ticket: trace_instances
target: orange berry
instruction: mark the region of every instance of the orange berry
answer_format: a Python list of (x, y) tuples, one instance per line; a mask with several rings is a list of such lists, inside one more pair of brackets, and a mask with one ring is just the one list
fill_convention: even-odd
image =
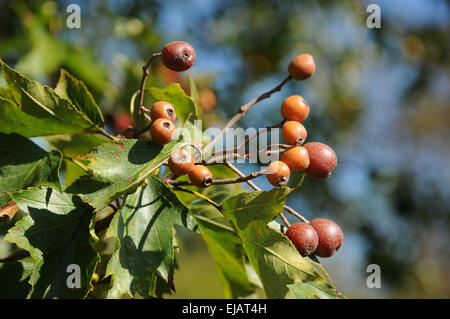
[(304, 147), (300, 146), (296, 146), (284, 151), (281, 155), (280, 160), (288, 165), (291, 171), (302, 171), (306, 169), (309, 165), (310, 164), (308, 152)]
[(278, 187), (286, 185), (289, 180), (290, 172), (288, 165), (283, 162), (279, 161), (275, 161), (270, 164), (267, 170), (267, 172), (266, 176), (268, 180), (273, 186)]
[(154, 121), (159, 118), (164, 118), (174, 122), (176, 118), (176, 113), (174, 107), (169, 102), (163, 101), (159, 101), (155, 103), (154, 103), (151, 109), (150, 114), (152, 121)]
[(203, 111), (208, 112), (214, 109), (217, 103), (217, 99), (215, 94), (211, 89), (207, 88), (200, 90), (199, 97), (199, 103)]
[(192, 153), (184, 149), (178, 149), (172, 153), (168, 161), (168, 165), (173, 174), (180, 176), (189, 173), (194, 167), (195, 162)]
[(169, 120), (163, 118), (159, 118), (153, 122), (150, 128), (150, 134), (154, 142), (155, 142), (162, 145), (169, 143), (172, 139), (172, 135), (175, 131), (175, 127), (174, 123)]
[(296, 80), (304, 80), (312, 76), (315, 72), (315, 64), (313, 56), (306, 53), (296, 56), (290, 63), (288, 67), (288, 71), (291, 76)]
[(287, 143), (294, 146), (298, 145), (302, 145), (306, 139), (307, 136), (307, 132), (305, 127), (300, 123), (295, 121), (288, 121), (283, 125), (282, 130), (282, 134), (283, 138), (286, 142)]
[(201, 188), (210, 186), (212, 184), (213, 178), (212, 174), (209, 169), (205, 166), (201, 165), (195, 165), (191, 171), (189, 173), (189, 178), (192, 183), (196, 186)]
[(310, 107), (303, 98), (299, 95), (294, 95), (285, 99), (282, 104), (281, 109), (281, 116), (290, 121), (294, 121), (301, 122), (305, 120), (308, 116)]

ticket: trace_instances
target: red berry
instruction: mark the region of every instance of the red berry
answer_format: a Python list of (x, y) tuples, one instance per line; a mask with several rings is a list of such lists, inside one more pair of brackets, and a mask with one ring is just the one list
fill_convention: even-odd
[(316, 249), (318, 245), (318, 236), (315, 230), (311, 225), (304, 223), (299, 222), (291, 225), (286, 232), (286, 235), (291, 241), (297, 249), (302, 256), (308, 256), (313, 253)]
[(330, 147), (325, 144), (317, 142), (311, 142), (304, 145), (304, 147), (308, 152), (310, 163), (308, 167), (305, 171), (306, 174), (311, 177), (317, 179), (323, 179), (331, 175), (332, 170), (337, 166), (337, 157), (334, 151)]
[(290, 63), (288, 69), (289, 74), (296, 80), (304, 80), (312, 76), (315, 72), (315, 63), (312, 55), (308, 54), (301, 54), (293, 59)]
[(317, 256), (326, 258), (334, 255), (337, 251), (342, 245), (344, 238), (343, 233), (341, 229), (337, 224), (330, 220), (326, 219), (319, 218), (311, 221), (310, 224), (313, 227), (317, 233), (319, 242), (315, 253)]
[(196, 59), (196, 53), (193, 47), (189, 43), (182, 41), (175, 41), (169, 43), (165, 45), (161, 52), (162, 61), (166, 67), (173, 71), (180, 72), (184, 71), (190, 68), (194, 63)]
[(117, 132), (121, 132), (132, 126), (132, 119), (129, 113), (125, 112), (121, 112), (115, 115), (114, 116), (114, 122), (113, 124), (114, 128)]

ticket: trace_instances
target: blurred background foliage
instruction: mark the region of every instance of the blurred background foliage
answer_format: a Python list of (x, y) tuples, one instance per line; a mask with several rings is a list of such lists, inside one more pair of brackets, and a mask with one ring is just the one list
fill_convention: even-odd
[[(0, 55), (6, 62), (32, 78), (54, 86), (61, 68), (65, 68), (85, 82), (104, 111), (109, 130), (121, 133), (131, 122), (127, 113), (131, 96), (137, 90), (143, 65), (151, 54), (159, 51), (164, 44), (174, 40), (189, 41), (197, 51), (197, 63), (188, 73), (176, 74), (158, 63), (153, 69), (149, 86), (161, 86), (177, 81), (188, 91), (187, 76), (192, 77), (198, 85), (205, 126), (220, 125), (242, 104), (276, 85), (285, 77), (290, 59), (303, 51), (313, 54), (318, 70), (309, 81), (290, 83), (279, 93), (254, 108), (240, 123), (243, 127), (263, 127), (280, 121), (279, 108), (284, 98), (292, 94), (301, 94), (311, 106), (311, 113), (305, 124), (308, 130), (308, 140), (324, 142), (334, 147), (340, 162), (333, 176), (325, 182), (306, 179), (300, 190), (288, 201), (308, 218), (329, 217), (341, 225), (345, 234), (345, 242), (338, 254), (322, 261), (342, 292), (352, 298), (411, 298), (450, 297), (450, 251), (449, 246), (450, 212), (449, 51), (449, 1), (395, 1), (201, 0), (128, 1), (124, 0), (74, 1), (2, 0), (0, 4)], [(213, 261), (198, 235), (180, 231), (179, 268), (175, 276), (176, 298), (223, 297)], [(366, 25), (367, 5), (375, 2), (381, 6), (381, 29), (369, 29)], [(382, 289), (368, 289), (366, 268), (370, 263), (381, 266)], [(81, 6), (81, 29), (66, 28), (67, 5), (75, 3)], [(241, 164), (239, 168), (248, 173), (256, 167)], [(256, 181), (267, 190), (270, 186), (262, 179)], [(6, 246), (2, 243), (0, 255), (5, 254)], [(8, 228), (2, 225), (1, 233)]]

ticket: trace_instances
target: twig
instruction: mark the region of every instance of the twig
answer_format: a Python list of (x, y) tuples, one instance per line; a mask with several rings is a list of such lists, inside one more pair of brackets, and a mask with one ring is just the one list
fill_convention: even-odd
[[(212, 181), (211, 185), (217, 185), (232, 184), (246, 182), (250, 180), (260, 176), (264, 174), (266, 170), (262, 170), (257, 172), (252, 172), (250, 175), (231, 179), (227, 179), (215, 180)], [(190, 182), (186, 181), (178, 181), (171, 179), (167, 180), (165, 182), (174, 186), (192, 186), (194, 185)]]
[(285, 120), (281, 121), (281, 122), (271, 126), (268, 126), (258, 131), (258, 132), (251, 136), (246, 139), (246, 140), (236, 147), (231, 149), (220, 150), (220, 151), (212, 153), (210, 156), (215, 156), (219, 154), (228, 153), (236, 153), (243, 147), (252, 140), (257, 137), (273, 128), (277, 128), (281, 127)]
[[(154, 53), (143, 67), (143, 74), (141, 79), (140, 90), (139, 88), (138, 108), (139, 106), (138, 113), (138, 117), (142, 112), (141, 107), (145, 105), (143, 105), (144, 97), (144, 91), (147, 78), (150, 73), (149, 68), (153, 61), (158, 57), (162, 55), (161, 51), (158, 53)], [(139, 117), (136, 122), (137, 126), (137, 131), (139, 131)]]
[(285, 84), (293, 78), (289, 75), (277, 86), (271, 90), (264, 93), (259, 96), (246, 104), (240, 107), (239, 111), (232, 117), (218, 135), (214, 137), (214, 139), (205, 146), (203, 150), (203, 154), (206, 154), (225, 133), (226, 129), (231, 127), (240, 119), (244, 116), (246, 111), (247, 111), (254, 105), (262, 100), (270, 97), (274, 93), (280, 91)]
[[(298, 213), (293, 209), (290, 207), (286, 205), (284, 205), (284, 209), (295, 216), (302, 220), (304, 222), (309, 224), (308, 220)], [(237, 175), (242, 176), (243, 174), (240, 170), (230, 163), (226, 163), (227, 166), (234, 171)], [(249, 179), (246, 184), (250, 185), (254, 190), (259, 191), (261, 191), (261, 188), (260, 188), (251, 181)], [(290, 227), (290, 223), (286, 223), (287, 221), (283, 213), (280, 213), (280, 216), (285, 224), (289, 227)]]

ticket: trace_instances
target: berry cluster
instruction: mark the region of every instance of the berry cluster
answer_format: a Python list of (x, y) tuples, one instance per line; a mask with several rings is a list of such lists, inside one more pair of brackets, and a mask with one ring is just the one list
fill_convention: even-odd
[[(265, 169), (260, 172), (255, 172), (248, 176), (241, 176), (240, 179), (228, 180), (229, 183), (243, 182), (263, 174), (274, 187), (281, 187), (288, 183), (291, 171), (302, 171), (308, 176), (315, 179), (324, 179), (330, 176), (332, 171), (337, 165), (337, 158), (334, 150), (325, 144), (317, 142), (311, 142), (304, 144), (307, 138), (307, 131), (302, 122), (306, 120), (311, 108), (301, 95), (293, 95), (286, 98), (281, 105), (280, 113), (284, 120), (280, 125), (283, 139), (287, 143), (278, 161), (274, 161)], [(312, 254), (322, 257), (329, 257), (335, 254), (343, 242), (343, 233), (339, 226), (331, 220), (319, 218), (309, 222), (300, 215), (296, 213), (303, 221), (290, 225), (281, 213), (281, 215), (288, 227), (286, 234), (302, 256), (308, 256)], [(212, 174), (206, 165), (214, 164), (205, 160), (202, 164), (196, 164), (193, 154), (185, 148), (181, 148), (172, 153), (167, 163), (171, 171), (171, 180), (165, 180), (174, 185), (187, 185), (187, 182), (175, 182), (176, 177), (188, 174), (191, 185), (203, 188), (211, 185), (215, 182), (225, 184), (224, 180), (214, 181)], [(172, 139), (175, 128), (176, 113), (174, 107), (166, 101), (157, 101), (150, 110), (141, 105), (139, 109), (151, 116), (143, 115), (151, 121), (150, 130), (150, 135), (155, 142), (162, 145), (169, 143)], [(175, 41), (166, 45), (158, 56), (160, 55), (164, 64), (170, 69), (177, 72), (185, 71), (193, 65), (196, 56), (195, 51), (191, 45), (182, 41)], [(305, 80), (315, 73), (315, 63), (313, 57), (309, 54), (301, 54), (292, 60), (288, 68), (289, 76), (286, 81), (291, 79)], [(252, 105), (243, 106), (241, 113), (245, 112)], [(234, 149), (234, 154), (238, 151)], [(208, 148), (208, 144), (204, 149)]]

